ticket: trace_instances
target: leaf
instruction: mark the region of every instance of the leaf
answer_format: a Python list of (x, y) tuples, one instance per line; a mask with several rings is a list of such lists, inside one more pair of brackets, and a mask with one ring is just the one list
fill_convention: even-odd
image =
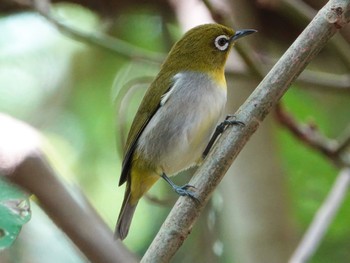
[(30, 206), (28, 196), (22, 191), (18, 188), (10, 184), (0, 177), (0, 250), (4, 249), (11, 246), (16, 239), (22, 227), (22, 225), (29, 221), (31, 216)]

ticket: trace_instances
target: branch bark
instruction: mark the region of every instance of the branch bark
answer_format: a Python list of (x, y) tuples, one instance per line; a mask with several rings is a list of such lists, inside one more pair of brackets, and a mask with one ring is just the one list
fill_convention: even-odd
[(123, 245), (120, 241), (114, 241), (111, 229), (106, 225), (87, 200), (81, 193), (77, 193), (76, 189), (73, 191), (63, 183), (50, 165), (41, 149), (41, 139), (39, 134), (32, 128), (27, 125), (8, 116), (0, 113), (0, 174), (19, 186), (30, 194), (34, 194), (37, 198), (42, 209), (47, 213), (57, 226), (61, 228), (86, 257), (89, 261), (99, 263), (132, 262), (137, 262), (134, 257)]
[(228, 129), (220, 138), (201, 167), (200, 166), (189, 184), (196, 186), (197, 190), (197, 196), (201, 200), (200, 204), (196, 204), (190, 198), (180, 197), (144, 256), (141, 262), (168, 262), (185, 240), (190, 232), (192, 227), (206, 203), (232, 163), (246, 143), (272, 108), (279, 100), (288, 89), (291, 84), (308, 64), (318, 53), (332, 36), (350, 20), (350, 0), (331, 0), (319, 12), (307, 27), (267, 75), (257, 88), (239, 109), (236, 114), (236, 118), (246, 124), (245, 127), (235, 126)]

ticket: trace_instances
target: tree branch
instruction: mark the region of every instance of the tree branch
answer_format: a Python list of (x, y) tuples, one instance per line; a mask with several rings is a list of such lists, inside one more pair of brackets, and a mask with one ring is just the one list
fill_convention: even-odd
[[(335, 150), (334, 149), (334, 154), (340, 156), (350, 145), (350, 125), (348, 125), (348, 126), (338, 140), (338, 144)], [(350, 160), (346, 161), (348, 162), (345, 162), (347, 166), (350, 166)]]
[(284, 110), (281, 104), (277, 104), (275, 109), (275, 113), (276, 117), (280, 124), (287, 128), (294, 136), (304, 143), (310, 147), (323, 154), (329, 157), (333, 156), (335, 148), (335, 143), (329, 139), (320, 134), (314, 124), (301, 124), (297, 122), (293, 116)]
[[(314, 9), (304, 2), (300, 0), (282, 0), (278, 6), (280, 12), (289, 16), (290, 17), (290, 21), (301, 24), (305, 24), (312, 19), (312, 17), (317, 13)], [(346, 40), (339, 34), (332, 39), (329, 43), (334, 51), (338, 53), (339, 57), (344, 63), (349, 70), (350, 66), (350, 53), (348, 52), (349, 46)]]
[(133, 255), (124, 247), (122, 243), (113, 239), (113, 233), (98, 215), (85, 197), (81, 193), (77, 196), (77, 189), (73, 191), (64, 184), (52, 168), (41, 150), (41, 139), (39, 134), (32, 128), (4, 114), (0, 114), (0, 173), (29, 193), (34, 194), (37, 198), (41, 207), (47, 213), (57, 226), (61, 228), (80, 250), (91, 262), (104, 263), (127, 262), (137, 262)]
[(47, 14), (46, 13), (45, 17), (63, 34), (77, 41), (95, 46), (103, 49), (110, 52), (132, 59), (136, 59), (156, 62), (157, 63), (161, 63), (164, 59), (164, 55), (159, 53), (150, 51), (133, 45), (127, 42), (120, 39), (103, 34), (99, 32), (91, 33), (84, 32), (80, 30), (76, 29), (64, 22), (59, 20), (51, 15)]
[(259, 125), (286, 91), (291, 84), (311, 60), (323, 47), (326, 43), (339, 29), (349, 22), (350, 17), (350, 0), (331, 0), (316, 16), (309, 25), (286, 52), (247, 100), (236, 113), (236, 118), (245, 123), (245, 127), (237, 126), (228, 128), (225, 133), (221, 136), (205, 161), (198, 169), (190, 183), (197, 188), (196, 194), (201, 202), (197, 205), (193, 200), (184, 197), (180, 197), (144, 256), (141, 262), (168, 262), (185, 240), (190, 232), (192, 227), (208, 200), (210, 196), (219, 183), (230, 166), (250, 137), (255, 132)]
[(334, 140), (327, 138), (320, 133), (314, 125), (310, 124), (301, 124), (296, 121), (293, 116), (285, 111), (279, 103), (275, 108), (275, 113), (278, 121), (290, 131), (294, 136), (307, 145), (311, 148), (314, 149), (324, 155), (332, 161), (339, 167), (350, 166), (350, 162), (345, 158), (345, 154), (343, 155), (344, 150), (349, 146), (350, 142), (350, 127), (346, 129), (343, 135), (338, 140)]
[[(320, 88), (337, 91), (350, 91), (350, 74), (340, 74), (321, 72), (310, 70), (305, 70), (295, 82), (305, 85), (312, 85), (312, 87)], [(251, 74), (246, 77), (252, 78), (253, 76), (262, 79), (266, 75), (273, 64), (274, 58), (265, 57), (262, 61), (261, 55), (256, 56), (256, 52), (251, 45), (242, 45), (240, 42), (235, 45), (237, 51), (248, 67)], [(290, 16), (291, 21), (304, 25), (308, 23), (316, 13), (316, 11), (305, 3), (298, 0), (283, 0), (277, 5), (280, 13), (284, 14), (286, 16)], [(348, 67), (347, 59), (349, 46), (341, 36), (337, 37), (331, 39), (332, 47), (342, 60), (345, 60), (346, 67)], [(209, 0), (202, 0), (215, 21), (222, 24), (229, 24), (227, 15), (221, 10), (216, 9)], [(235, 75), (236, 72), (231, 68), (226, 68), (226, 74)]]
[(52, 14), (51, 9), (51, 4), (49, 0), (35, 0), (31, 1), (27, 0), (22, 1), (20, 0), (13, 0), (20, 5), (28, 6), (36, 11), (44, 17), (63, 34), (77, 41), (95, 46), (116, 54), (122, 56), (132, 59), (136, 59), (157, 62), (155, 63), (160, 63), (165, 59), (163, 54), (147, 50), (133, 45), (127, 42), (122, 40), (115, 37), (109, 36), (99, 32), (84, 32), (72, 26), (65, 22), (60, 20)]
[(350, 185), (350, 169), (348, 168), (342, 170), (339, 174), (328, 196), (319, 209), (316, 214), (311, 224), (308, 229), (291, 258), (289, 263), (300, 263), (307, 262), (313, 254), (317, 248), (325, 233), (335, 216), (341, 204), (344, 200), (349, 189)]

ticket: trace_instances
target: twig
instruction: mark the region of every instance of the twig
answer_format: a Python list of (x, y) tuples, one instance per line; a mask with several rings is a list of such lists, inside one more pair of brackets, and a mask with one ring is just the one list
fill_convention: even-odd
[(165, 56), (162, 54), (144, 49), (133, 45), (125, 41), (121, 40), (117, 38), (106, 35), (99, 32), (91, 33), (84, 32), (73, 27), (65, 22), (61, 21), (57, 18), (51, 13), (50, 2), (47, 0), (40, 0), (30, 1), (24, 0), (23, 2), (19, 0), (13, 0), (21, 5), (29, 6), (35, 10), (39, 13), (49, 21), (63, 34), (77, 41), (88, 44), (93, 45), (113, 53), (133, 59), (152, 61), (157, 63), (161, 63), (164, 59)]
[[(295, 82), (304, 86), (301, 88), (307, 88), (322, 89), (326, 91), (337, 92), (342, 91), (346, 92), (350, 91), (350, 74), (340, 74), (320, 71), (316, 71), (311, 69), (305, 69), (298, 78)], [(272, 58), (268, 56), (260, 56), (265, 64), (260, 66), (261, 74), (265, 75), (272, 66), (276, 63), (278, 59)], [(236, 72), (231, 68), (226, 69), (226, 74), (235, 75), (239, 74)], [(248, 74), (247, 78), (252, 78), (252, 76)], [(241, 73), (242, 77), (244, 75)], [(256, 62), (259, 63), (259, 61)]]
[(335, 143), (322, 135), (318, 131), (316, 127), (312, 124), (300, 124), (296, 121), (292, 115), (286, 112), (283, 108), (281, 104), (277, 104), (275, 108), (275, 115), (278, 121), (284, 126), (296, 137), (310, 147), (320, 152), (329, 157), (333, 156), (335, 147)]
[(323, 154), (340, 167), (350, 166), (350, 164), (343, 155), (343, 151), (349, 146), (350, 142), (350, 126), (340, 138), (339, 140), (333, 140), (328, 138), (321, 134), (313, 124), (302, 124), (298, 123), (296, 119), (290, 114), (284, 110), (281, 104), (277, 104), (275, 108), (275, 115), (280, 124), (287, 128), (294, 136), (310, 147)]
[(220, 138), (202, 165), (198, 169), (189, 184), (196, 186), (196, 194), (201, 202), (197, 204), (188, 198), (180, 197), (144, 256), (141, 262), (150, 262), (154, 263), (161, 262), (169, 262), (171, 258), (177, 251), (189, 234), (194, 223), (215, 189), (232, 163), (248, 140), (255, 131), (266, 116), (286, 91), (293, 81), (300, 73), (317, 53), (321, 50), (328, 40), (336, 33), (338, 28), (343, 26), (350, 21), (350, 0), (331, 0), (316, 16), (309, 25), (286, 52), (247, 100), (235, 114), (236, 118), (245, 123), (244, 127), (236, 126), (228, 128)]
[(112, 232), (99, 216), (87, 200), (83, 195), (77, 196), (77, 191), (69, 189), (59, 178), (45, 157), (41, 149), (41, 139), (39, 134), (29, 126), (6, 115), (0, 113), (0, 174), (4, 175), (11, 181), (27, 191), (27, 192), (36, 196), (40, 205), (55, 223), (59, 227), (61, 228), (80, 250), (91, 262), (102, 263), (129, 262), (136, 262), (136, 260), (120, 241), (114, 241)]
[(156, 52), (154, 52), (137, 47), (127, 42), (111, 36), (105, 35), (101, 33), (89, 33), (83, 32), (68, 25), (68, 24), (58, 20), (51, 15), (45, 15), (46, 18), (60, 30), (60, 32), (76, 40), (84, 43), (91, 44), (104, 49), (113, 53), (133, 59), (152, 61), (157, 63), (161, 63), (164, 59), (164, 55)]
[(300, 263), (307, 262), (314, 253), (318, 247), (320, 242), (324, 236), (326, 231), (333, 220), (341, 204), (344, 200), (349, 189), (350, 185), (350, 169), (348, 168), (342, 170), (338, 176), (329, 194), (316, 214), (311, 224), (308, 229), (291, 258), (289, 263)]
[(300, 0), (280, 0), (278, 5), (274, 5), (279, 8), (278, 11), (279, 12), (285, 16), (288, 17), (291, 22), (301, 27), (303, 27), (309, 23), (315, 15), (316, 15), (317, 11), (305, 2)]
[(350, 91), (350, 74), (338, 74), (323, 72), (314, 71), (310, 70), (305, 70), (299, 77), (296, 82), (305, 85), (312, 85), (312, 87), (314, 87), (318, 89), (322, 89), (328, 91), (335, 91), (337, 92), (342, 91), (346, 91), (346, 92)]
[[(350, 125), (348, 125), (348, 126), (338, 140), (338, 145), (334, 151), (335, 154), (337, 155), (341, 155), (350, 145)], [(346, 163), (348, 164), (349, 167), (350, 165), (350, 163)]]
[[(318, 211), (314, 219), (291, 258), (289, 262), (292, 263), (300, 263), (307, 262), (317, 248), (334, 217), (350, 186), (350, 169), (348, 168), (342, 170), (338, 176), (327, 198), (324, 202), (322, 206)], [(282, 109), (281, 105), (278, 105), (275, 112), (278, 120), (282, 124), (300, 140), (310, 147), (323, 154), (339, 166), (344, 167), (350, 167), (350, 161), (345, 158), (346, 154), (342, 152), (350, 145), (350, 125), (343, 135), (338, 141), (331, 140), (323, 136), (311, 125), (300, 124), (289, 114)]]

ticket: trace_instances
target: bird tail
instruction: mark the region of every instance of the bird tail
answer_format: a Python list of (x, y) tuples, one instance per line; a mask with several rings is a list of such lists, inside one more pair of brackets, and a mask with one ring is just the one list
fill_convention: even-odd
[(128, 233), (131, 222), (138, 202), (132, 204), (131, 201), (131, 196), (130, 183), (127, 183), (127, 189), (126, 189), (124, 198), (120, 213), (117, 222), (115, 230), (115, 238), (121, 240), (125, 239)]

